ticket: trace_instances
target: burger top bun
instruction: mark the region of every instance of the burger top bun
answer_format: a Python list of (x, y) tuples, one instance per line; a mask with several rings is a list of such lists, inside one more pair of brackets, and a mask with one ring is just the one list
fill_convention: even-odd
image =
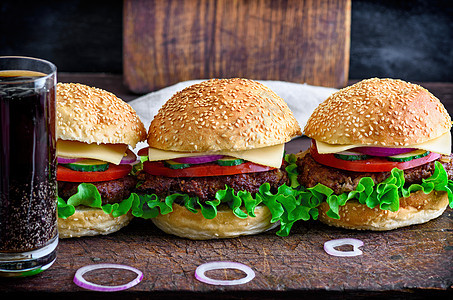
[(237, 78), (231, 79), (212, 79), (186, 88), (178, 92), (163, 105), (151, 123), (148, 133), (148, 146), (164, 150), (187, 152), (213, 152), (223, 150), (238, 151), (276, 145), (288, 142), (291, 138), (301, 134), (299, 125), (284, 100), (264, 85), (252, 80)]
[(307, 122), (304, 131), (306, 135), (316, 140), (331, 144), (355, 144), (397, 147), (419, 144), (438, 137), (450, 130), (451, 126), (451, 119), (446, 110), (439, 100), (427, 90), (418, 85), (394, 79), (384, 79), (372, 78), (357, 83), (348, 87), (344, 88), (333, 94), (317, 107)]
[(146, 140), (146, 129), (131, 106), (111, 93), (101, 89), (74, 83), (57, 83), (57, 138), (64, 140), (71, 140), (89, 143), (106, 144), (104, 143), (120, 144), (127, 144), (133, 147), (140, 141)]

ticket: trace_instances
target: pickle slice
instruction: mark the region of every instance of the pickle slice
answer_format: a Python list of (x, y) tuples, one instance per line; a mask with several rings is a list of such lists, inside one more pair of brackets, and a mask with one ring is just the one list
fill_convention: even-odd
[(63, 164), (61, 165), (65, 167), (75, 171), (88, 172), (98, 172), (105, 171), (109, 168), (109, 164), (108, 162), (92, 159), (84, 159), (74, 163)]

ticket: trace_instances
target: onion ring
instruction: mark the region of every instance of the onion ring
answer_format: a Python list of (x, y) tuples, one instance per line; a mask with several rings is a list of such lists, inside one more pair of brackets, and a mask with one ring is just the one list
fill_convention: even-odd
[(384, 157), (396, 155), (411, 152), (417, 149), (413, 148), (399, 148), (377, 147), (373, 147), (364, 146), (360, 147), (357, 147), (350, 150), (353, 151), (359, 152), (363, 154), (374, 156), (380, 156)]
[[(143, 278), (143, 273), (139, 270), (132, 267), (126, 265), (112, 264), (98, 264), (96, 265), (89, 265), (79, 268), (76, 272), (73, 281), (75, 284), (83, 288), (96, 291), (109, 292), (119, 291), (127, 289), (134, 286), (140, 282)], [(103, 268), (123, 269), (132, 271), (136, 273), (137, 277), (133, 280), (126, 284), (114, 286), (106, 286), (93, 283), (86, 280), (83, 276), (87, 272), (98, 269), (105, 269)]]
[[(227, 261), (221, 262), (223, 261), (212, 262), (203, 264), (197, 267), (195, 274), (195, 278), (201, 282), (213, 285), (235, 285), (244, 284), (252, 280), (255, 276), (255, 272), (251, 268), (246, 265), (240, 263)], [(218, 280), (207, 277), (205, 274), (206, 271), (215, 270), (219, 269), (236, 269), (242, 271), (246, 273), (246, 277), (240, 279), (232, 280)]]
[(120, 163), (121, 164), (131, 164), (136, 162), (137, 161), (137, 157), (136, 154), (129, 149), (127, 149), (125, 155), (122, 159)]
[(172, 159), (175, 161), (180, 163), (195, 164), (199, 164), (206, 163), (210, 162), (215, 161), (223, 157), (225, 155), (205, 155), (203, 156), (184, 157)]
[(65, 164), (78, 162), (79, 161), (83, 159), (84, 158), (73, 158), (61, 157), (57, 157), (57, 162), (61, 164)]
[[(364, 245), (363, 241), (357, 239), (351, 238), (345, 238), (343, 239), (336, 239), (328, 241), (324, 243), (324, 249), (329, 255), (343, 257), (349, 257), (361, 255), (363, 252), (358, 248)], [(344, 245), (352, 245), (354, 250), (350, 251), (340, 251), (335, 249), (335, 247), (342, 246)]]

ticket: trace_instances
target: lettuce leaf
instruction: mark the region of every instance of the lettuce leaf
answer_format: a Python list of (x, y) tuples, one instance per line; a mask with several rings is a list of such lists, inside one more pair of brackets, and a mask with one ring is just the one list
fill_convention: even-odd
[(390, 172), (390, 176), (382, 182), (376, 185), (370, 177), (361, 178), (356, 189), (356, 190), (338, 195), (335, 195), (331, 189), (321, 184), (319, 184), (311, 188), (301, 188), (311, 195), (304, 195), (308, 198), (314, 197), (320, 202), (325, 201), (329, 204), (328, 216), (335, 219), (339, 219), (339, 207), (345, 205), (348, 200), (356, 199), (362, 204), (366, 205), (370, 208), (378, 207), (382, 210), (398, 211), (399, 207), (399, 197), (407, 197), (412, 193), (418, 191), (423, 191), (426, 195), (434, 190), (447, 192), (449, 201), (449, 206), (453, 208), (453, 181), (448, 179), (447, 173), (440, 162), (436, 161), (434, 173), (428, 178), (422, 180), (421, 184), (415, 184), (405, 187), (404, 171), (399, 169), (395, 168)]
[(295, 222), (299, 220), (308, 220), (311, 218), (317, 219), (319, 211), (315, 208), (320, 204), (320, 198), (311, 200), (311, 194), (298, 188), (296, 158), (294, 154), (285, 155), (285, 160), (290, 164), (286, 167), (292, 177), (290, 186), (285, 184), (279, 187), (275, 195), (271, 192), (269, 183), (265, 183), (261, 185), (258, 192), (254, 195), (246, 191), (235, 191), (231, 187), (225, 186), (225, 189), (217, 191), (215, 200), (203, 203), (199, 201), (198, 197), (191, 197), (187, 195), (175, 194), (168, 196), (161, 200), (157, 195), (140, 195), (140, 206), (147, 210), (153, 209), (153, 213), (143, 214), (137, 214), (133, 212), (134, 215), (144, 218), (151, 218), (161, 214), (171, 213), (174, 200), (178, 199), (178, 203), (182, 203), (191, 212), (196, 213), (200, 210), (204, 217), (208, 219), (214, 218), (217, 214), (218, 206), (222, 204), (227, 205), (231, 208), (235, 216), (239, 218), (255, 217), (254, 211), (257, 206), (262, 204), (268, 207), (272, 215), (271, 223), (280, 222), (280, 229), (276, 234), (280, 236), (287, 236)]
[(297, 160), (297, 158), (295, 154), (287, 154), (289, 155), (285, 155), (285, 160), (288, 164), (288, 166), (284, 169), (287, 171), (288, 177), (290, 181), (290, 187), (295, 188), (300, 185), (299, 184), (297, 178), (298, 175), (296, 162)]
[(99, 192), (93, 184), (81, 183), (78, 187), (78, 192), (69, 198), (67, 202), (58, 197), (58, 217), (66, 218), (75, 213), (75, 206), (79, 205), (100, 208), (106, 213), (111, 213), (116, 217), (131, 211), (133, 216), (148, 219), (153, 218), (160, 214), (164, 215), (173, 212), (173, 203), (180, 203), (193, 213), (200, 211), (206, 219), (212, 219), (216, 217), (219, 205), (228, 205), (236, 216), (240, 218), (255, 217), (254, 210), (259, 205), (266, 205), (272, 214), (271, 223), (280, 222), (280, 228), (276, 234), (280, 236), (287, 236), (295, 222), (301, 220), (306, 221), (311, 219), (316, 220), (319, 214), (317, 207), (324, 201), (329, 204), (328, 216), (335, 219), (339, 219), (339, 208), (352, 198), (371, 208), (378, 207), (383, 210), (397, 211), (399, 207), (399, 197), (407, 197), (412, 193), (420, 190), (427, 194), (434, 190), (447, 192), (450, 206), (453, 209), (453, 181), (448, 179), (447, 173), (440, 162), (435, 162), (435, 170), (432, 176), (424, 180), (419, 184), (413, 184), (405, 188), (404, 171), (394, 168), (387, 179), (376, 185), (370, 177), (360, 178), (356, 190), (338, 195), (333, 194), (333, 190), (324, 185), (320, 184), (310, 188), (305, 188), (298, 183), (297, 176), (296, 156), (293, 154), (285, 155), (285, 159), (288, 164), (286, 168), (290, 181), (290, 186), (285, 184), (279, 187), (275, 194), (271, 192), (269, 183), (263, 183), (255, 195), (245, 191), (237, 191), (225, 185), (225, 189), (217, 191), (215, 199), (211, 201), (201, 202), (197, 197), (176, 193), (161, 199), (156, 194), (146, 195), (139, 195), (133, 192), (129, 198), (119, 203), (102, 205), (101, 198)]
[(311, 216), (317, 219), (317, 209), (301, 205), (302, 198), (300, 196), (301, 192), (286, 185), (281, 185), (275, 195), (271, 193), (269, 183), (264, 183), (260, 188), (258, 193), (253, 196), (248, 192), (240, 191), (236, 192), (231, 188), (227, 186), (223, 190), (219, 190), (216, 194), (215, 200), (202, 203), (198, 200), (198, 197), (191, 197), (187, 195), (175, 194), (165, 197), (162, 202), (156, 195), (139, 195), (141, 201), (140, 206), (146, 208), (142, 211), (150, 211), (150, 213), (133, 213), (135, 216), (145, 218), (152, 218), (158, 215), (159, 213), (164, 215), (171, 212), (174, 199), (178, 198), (189, 211), (196, 213), (200, 211), (206, 219), (212, 219), (216, 217), (217, 213), (217, 209), (220, 204), (226, 204), (231, 208), (235, 216), (239, 218), (255, 217), (254, 211), (258, 205), (263, 204), (267, 206), (271, 212), (272, 216), (271, 223), (280, 222), (281, 228), (276, 234), (284, 237), (288, 235), (294, 222), (301, 220), (309, 220)]
[(136, 210), (137, 212), (140, 202), (140, 200), (137, 194), (132, 193), (129, 198), (125, 199), (119, 203), (107, 204), (102, 205), (101, 197), (97, 188), (93, 184), (87, 183), (79, 183), (77, 193), (73, 195), (66, 201), (60, 197), (58, 197), (58, 217), (64, 219), (68, 218), (75, 213), (75, 207), (79, 205), (83, 205), (88, 207), (99, 208), (103, 210), (106, 214), (111, 214), (116, 217), (126, 214), (130, 211)]

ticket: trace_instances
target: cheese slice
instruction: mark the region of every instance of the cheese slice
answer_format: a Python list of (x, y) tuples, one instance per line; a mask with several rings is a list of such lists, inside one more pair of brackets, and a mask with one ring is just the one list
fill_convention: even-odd
[(57, 140), (57, 156), (72, 158), (87, 158), (96, 159), (112, 163), (118, 165), (124, 156), (128, 146), (125, 144), (90, 144), (77, 141), (61, 140)]
[[(405, 146), (404, 148), (413, 148), (420, 149), (437, 153), (447, 155), (451, 155), (451, 133), (447, 132), (439, 137), (429, 141), (420, 144), (412, 145)], [(316, 144), (318, 153), (322, 154), (331, 153), (336, 153), (348, 150), (357, 147), (364, 146), (362, 145), (335, 145), (322, 142), (316, 140)]]
[(150, 147), (148, 151), (150, 161), (154, 161), (167, 160), (184, 157), (202, 156), (205, 155), (225, 155), (243, 159), (258, 164), (278, 168), (282, 165), (282, 163), (284, 152), (284, 144), (280, 144), (278, 145), (272, 146), (248, 150), (242, 151), (223, 151), (207, 153), (195, 153), (185, 152), (167, 151), (154, 148)]
[(451, 136), (450, 132), (447, 132), (439, 137), (430, 141), (421, 144), (410, 146), (408, 147), (411, 148), (415, 148), (429, 151), (437, 153), (446, 155), (450, 155), (451, 153)]
[(352, 148), (358, 147), (358, 145), (354, 145), (334, 144), (330, 144), (323, 142), (315, 140), (318, 153), (322, 154), (335, 153), (336, 153), (348, 150)]
[(223, 155), (228, 155), (234, 157), (243, 159), (258, 164), (278, 168), (280, 168), (282, 164), (284, 153), (284, 144), (280, 144), (278, 145), (261, 148), (254, 149), (243, 151), (238, 151), (234, 152), (234, 151), (227, 152)]

